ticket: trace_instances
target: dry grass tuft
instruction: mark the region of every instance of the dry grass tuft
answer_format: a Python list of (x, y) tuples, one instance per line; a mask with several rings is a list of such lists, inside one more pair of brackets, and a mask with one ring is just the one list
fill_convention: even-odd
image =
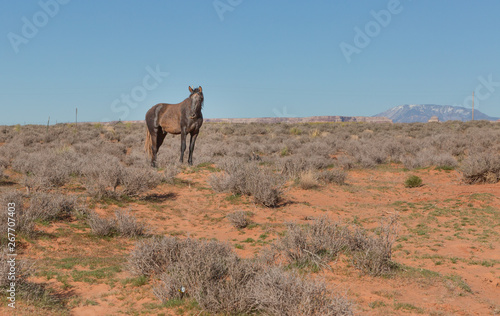
[(299, 187), (305, 190), (313, 189), (319, 187), (319, 184), (318, 177), (317, 173), (311, 170), (306, 170), (308, 171), (301, 172), (298, 179), (298, 183)]
[(247, 211), (237, 211), (227, 215), (226, 218), (229, 220), (232, 225), (238, 229), (242, 229), (248, 226), (251, 222)]

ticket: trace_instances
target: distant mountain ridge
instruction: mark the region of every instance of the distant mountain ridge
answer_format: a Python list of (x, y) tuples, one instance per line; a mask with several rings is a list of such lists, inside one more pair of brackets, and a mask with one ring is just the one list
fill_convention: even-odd
[[(253, 123), (287, 123), (291, 124), (298, 123), (311, 123), (334, 122), (354, 122), (377, 123), (392, 123), (392, 120), (385, 117), (365, 116), (313, 116), (309, 117), (267, 117), (245, 118), (204, 118), (204, 122), (217, 123), (239, 123), (237, 124), (246, 123), (246, 124)], [(122, 123), (145, 123), (144, 119), (131, 121), (113, 121), (102, 123), (106, 125)]]
[(359, 122), (382, 123), (392, 123), (392, 121), (385, 117), (377, 117), (355, 116), (313, 116), (309, 117), (270, 117), (248, 118), (209, 118), (205, 119), (206, 122), (221, 123), (301, 123), (324, 122)]
[[(468, 121), (472, 119), (472, 109), (462, 107), (445, 105), (425, 104), (406, 104), (404, 105), (400, 105), (378, 114), (374, 115), (374, 117), (386, 117), (390, 119), (395, 123), (427, 122), (433, 116), (437, 116), (440, 121), (456, 120), (463, 121)], [(498, 120), (498, 118), (489, 116), (475, 109), (474, 114), (474, 120), (489, 120), (491, 121)]]

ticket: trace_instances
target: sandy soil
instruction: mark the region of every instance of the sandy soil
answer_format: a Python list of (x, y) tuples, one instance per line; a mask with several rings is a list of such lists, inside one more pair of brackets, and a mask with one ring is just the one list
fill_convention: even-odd
[[(325, 280), (354, 303), (355, 311), (361, 315), (494, 315), (500, 313), (500, 184), (470, 185), (461, 184), (459, 172), (429, 169), (406, 171), (399, 166), (383, 166), (373, 170), (350, 170), (346, 186), (329, 185), (310, 190), (303, 190), (290, 184), (281, 207), (271, 209), (256, 205), (247, 197), (230, 198), (230, 194), (215, 194), (207, 182), (211, 171), (205, 169), (192, 173), (186, 172), (179, 174), (176, 184), (163, 184), (143, 199), (119, 205), (113, 204), (96, 204), (95, 209), (101, 216), (112, 216), (116, 209), (128, 209), (141, 221), (147, 223), (154, 234), (221, 240), (236, 245), (235, 250), (241, 257), (253, 257), (265, 245), (278, 237), (286, 222), (308, 223), (312, 218), (325, 215), (333, 220), (373, 228), (378, 226), (381, 219), (399, 213), (399, 237), (394, 247), (393, 260), (408, 269), (389, 277), (374, 277), (363, 275), (350, 264), (350, 259), (342, 255), (325, 270), (310, 275)], [(127, 281), (135, 278), (126, 269), (126, 259), (134, 244), (134, 240), (119, 237), (104, 239), (91, 236), (88, 228), (75, 219), (69, 222), (60, 222), (38, 227), (43, 235), (26, 243), (23, 250), (23, 256), (35, 259), (43, 272), (32, 279), (36, 282), (45, 283), (61, 297), (66, 299), (71, 315), (163, 314), (168, 315), (190, 314), (186, 306), (161, 307), (151, 291), (151, 282), (139, 286)], [(233, 227), (224, 216), (236, 210), (246, 210), (254, 213), (252, 219), (257, 225), (240, 230)], [(109, 277), (86, 279), (77, 277), (78, 272), (116, 267)], [(421, 177), (424, 185), (417, 188), (405, 188), (403, 183), (410, 174)], [(60, 314), (29, 306), (19, 306), (18, 315), (28, 315), (37, 310), (37, 314)], [(2, 307), (0, 313), (4, 315), (9, 311)], [(244, 242), (250, 238), (256, 242)]]

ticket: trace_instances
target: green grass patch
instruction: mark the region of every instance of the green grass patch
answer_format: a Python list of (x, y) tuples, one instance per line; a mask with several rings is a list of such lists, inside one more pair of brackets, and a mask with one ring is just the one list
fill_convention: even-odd
[(128, 278), (120, 281), (124, 285), (130, 284), (135, 287), (139, 287), (144, 285), (147, 284), (148, 280), (147, 276), (142, 275), (134, 278)]
[(451, 274), (444, 277), (444, 278), (451, 281), (459, 288), (468, 293), (472, 293), (472, 290), (468, 284), (463, 280), (461, 276), (455, 274)]
[(424, 313), (424, 309), (415, 306), (415, 305), (408, 303), (404, 303), (396, 302), (394, 305), (394, 309), (396, 310), (400, 310), (418, 313), (418, 314), (422, 314)]
[(413, 176), (410, 176), (405, 180), (404, 184), (406, 188), (414, 188), (422, 186), (422, 182), (423, 182), (421, 178), (415, 175), (411, 175)]
[(225, 200), (232, 204), (240, 204), (242, 201), (242, 195), (240, 194), (233, 194), (228, 196), (223, 200)]
[(387, 306), (386, 305), (383, 301), (377, 300), (375, 301), (374, 301), (370, 303), (369, 302), (369, 306), (373, 309), (383, 307)]
[(118, 266), (111, 266), (113, 267), (108, 267), (91, 270), (86, 270), (82, 271), (74, 270), (70, 273), (72, 277), (75, 282), (85, 282), (91, 284), (97, 283), (97, 280), (110, 279), (123, 270)]

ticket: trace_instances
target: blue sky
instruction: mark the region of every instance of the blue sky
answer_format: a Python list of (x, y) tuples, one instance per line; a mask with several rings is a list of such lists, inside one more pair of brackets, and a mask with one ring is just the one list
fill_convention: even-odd
[(188, 85), (202, 86), (205, 94), (204, 117), (256, 117), (334, 115), (373, 115), (401, 104), (434, 104), (470, 106), (470, 95), (476, 90), (476, 108), (492, 116), (500, 116), (500, 43), (498, 39), (500, 2), (492, 0), (472, 1), (389, 0), (353, 1), (212, 0), (196, 1), (100, 1), (62, 0), (22, 1), (0, 0), (1, 57), (0, 68), (0, 124), (46, 124), (49, 115), (51, 122), (73, 122), (77, 106), (79, 121), (140, 120), (151, 106), (159, 102), (178, 103), (188, 96)]

